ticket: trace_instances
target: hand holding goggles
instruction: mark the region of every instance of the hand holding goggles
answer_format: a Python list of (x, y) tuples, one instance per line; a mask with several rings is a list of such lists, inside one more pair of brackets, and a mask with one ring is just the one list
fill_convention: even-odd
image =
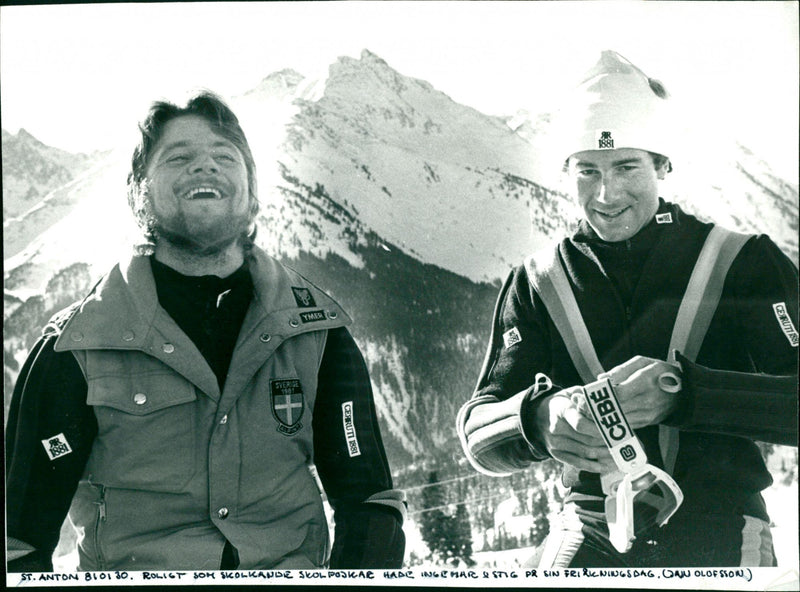
[[(601, 481), (606, 498), (605, 507), (611, 543), (620, 552), (625, 553), (630, 549), (635, 537), (633, 504), (645, 504), (655, 511), (655, 519), (659, 527), (665, 524), (683, 502), (683, 495), (678, 485), (668, 473), (648, 463), (643, 447), (627, 421), (609, 379), (604, 378), (583, 386), (583, 392), (594, 420), (619, 470), (602, 476)], [(659, 376), (659, 386), (667, 392), (677, 392), (680, 388), (680, 379), (672, 373), (665, 373), (671, 376)]]

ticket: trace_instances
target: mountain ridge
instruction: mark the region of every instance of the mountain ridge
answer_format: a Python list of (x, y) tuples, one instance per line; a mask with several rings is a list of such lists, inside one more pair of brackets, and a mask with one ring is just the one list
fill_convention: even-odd
[[(472, 393), (488, 339), (492, 311), (501, 280), (528, 255), (568, 233), (581, 213), (571, 199), (541, 178), (535, 153), (548, 115), (489, 116), (454, 101), (427, 82), (402, 75), (367, 49), (359, 58), (341, 58), (329, 67), (326, 79), (312, 80), (288, 68), (270, 74), (245, 93), (231, 100), (256, 155), (260, 202), (258, 243), (275, 257), (291, 265), (333, 294), (356, 319), (353, 331), (368, 364), (390, 459), (395, 467), (420, 462), (435, 453), (445, 457), (460, 454), (454, 430), (455, 411)], [(25, 150), (6, 151), (12, 135), (3, 131), (3, 151), (22, 183), (34, 184), (35, 168), (23, 158), (29, 148), (37, 158), (50, 158), (54, 166), (69, 161), (68, 178), (54, 177), (53, 186), (16, 216), (4, 217), (5, 272), (4, 359), (6, 404), (21, 362), (43, 324), (56, 309), (79, 298), (114, 262), (129, 251), (135, 231), (124, 195), (129, 155), (117, 150), (70, 161), (24, 133)], [(742, 146), (734, 147), (713, 167), (703, 164), (701, 177), (675, 176), (665, 196), (707, 219), (712, 214), (739, 231), (768, 233), (797, 261), (797, 189), (771, 172), (769, 166)]]

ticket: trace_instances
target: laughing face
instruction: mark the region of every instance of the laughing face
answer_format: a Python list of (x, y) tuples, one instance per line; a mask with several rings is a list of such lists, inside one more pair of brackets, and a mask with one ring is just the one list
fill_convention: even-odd
[(184, 115), (171, 120), (167, 123), (146, 169), (146, 183), (150, 209), (156, 223), (155, 229), (158, 237), (178, 247), (196, 252), (209, 253), (223, 249), (246, 234), (249, 221), (249, 201), (247, 172), (243, 156), (231, 142), (216, 133), (204, 118), (193, 115)]
[(571, 187), (579, 202), (589, 223), (601, 239), (610, 242), (624, 241), (634, 236), (652, 219), (658, 208), (658, 180), (665, 178), (668, 162), (657, 168), (650, 153), (642, 150), (625, 148), (612, 150), (595, 150), (580, 152), (571, 156), (568, 163), (568, 170)]

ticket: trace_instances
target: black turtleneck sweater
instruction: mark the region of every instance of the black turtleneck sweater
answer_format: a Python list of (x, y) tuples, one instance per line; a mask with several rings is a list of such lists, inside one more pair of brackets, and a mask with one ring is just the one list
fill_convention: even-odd
[(193, 342), (214, 372), (222, 391), (236, 341), (245, 315), (252, 298), (253, 285), (246, 263), (228, 277), (222, 278), (213, 275), (199, 276), (185, 276), (151, 257), (151, 265), (156, 286), (159, 303)]

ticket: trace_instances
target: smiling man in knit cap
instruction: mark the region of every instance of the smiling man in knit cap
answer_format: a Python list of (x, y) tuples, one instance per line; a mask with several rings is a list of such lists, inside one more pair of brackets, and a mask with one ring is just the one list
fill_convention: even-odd
[(775, 564), (767, 511), (761, 493), (772, 481), (755, 441), (797, 445), (798, 269), (767, 236), (744, 236), (701, 221), (659, 197), (659, 183), (671, 170), (670, 160), (690, 138), (673, 138), (675, 125), (665, 87), (616, 53), (607, 50), (560, 110), (554, 126), (557, 136), (552, 146), (585, 217), (573, 235), (512, 271), (499, 294), (487, 356), (472, 398), (461, 408), (457, 424), (464, 451), (475, 469), (490, 475), (506, 475), (551, 457), (563, 465), (562, 481), (569, 491), (562, 511), (534, 560), (540, 567), (665, 566), (770, 566)]

